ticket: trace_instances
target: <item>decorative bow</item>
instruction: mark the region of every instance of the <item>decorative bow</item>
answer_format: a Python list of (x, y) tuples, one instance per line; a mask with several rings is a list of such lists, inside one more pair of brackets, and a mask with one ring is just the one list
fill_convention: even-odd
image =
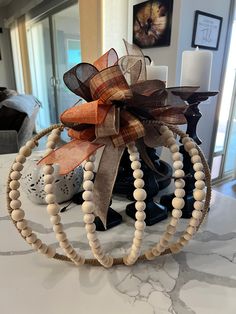
[[(140, 49), (125, 42), (128, 55), (119, 59), (115, 50), (111, 49), (92, 64), (80, 63), (64, 74), (64, 81), (68, 88), (87, 102), (68, 109), (61, 114), (60, 120), (68, 129), (68, 134), (72, 139), (72, 141), (57, 149), (41, 160), (38, 164), (60, 164), (60, 174), (64, 175), (68, 173), (80, 164), (102, 146), (104, 147), (94, 184), (94, 199), (96, 213), (106, 226), (106, 219), (113, 188), (118, 170), (119, 163), (126, 145), (143, 137), (145, 143), (149, 146), (155, 147), (158, 143), (158, 137), (152, 136), (158, 132), (155, 126), (143, 124), (142, 120), (161, 120), (168, 123), (177, 124), (187, 123), (183, 114), (187, 105), (179, 99), (175, 104), (177, 98), (170, 94), (171, 89), (166, 89), (164, 82), (157, 80), (147, 81), (144, 57)], [(171, 105), (168, 105), (169, 94), (172, 98)], [(189, 93), (195, 90), (190, 88)]]

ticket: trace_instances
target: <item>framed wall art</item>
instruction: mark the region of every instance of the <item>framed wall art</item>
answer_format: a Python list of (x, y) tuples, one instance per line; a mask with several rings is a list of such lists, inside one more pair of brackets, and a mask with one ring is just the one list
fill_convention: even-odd
[(223, 18), (215, 15), (200, 11), (196, 11), (195, 14), (193, 33), (192, 40), (192, 47), (197, 47), (205, 49), (217, 50), (219, 45), (221, 29), (222, 25)]
[(173, 0), (149, 0), (133, 6), (133, 43), (142, 48), (148, 48), (165, 46), (169, 46), (171, 41), (171, 28), (172, 20), (173, 4)]

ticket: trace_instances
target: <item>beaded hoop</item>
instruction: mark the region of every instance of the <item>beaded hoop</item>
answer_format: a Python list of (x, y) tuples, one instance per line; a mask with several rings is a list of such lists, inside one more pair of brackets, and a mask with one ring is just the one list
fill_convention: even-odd
[[(48, 137), (46, 155), (54, 149), (59, 138), (60, 133), (63, 129), (62, 124), (54, 125), (38, 134), (21, 148), (12, 166), (9, 176), (7, 190), (7, 203), (10, 216), (17, 229), (23, 238), (36, 250), (50, 258), (72, 262), (76, 265), (86, 264), (95, 265), (102, 265), (106, 267), (119, 264), (133, 265), (137, 260), (151, 260), (160, 255), (179, 252), (188, 242), (199, 228), (205, 217), (208, 211), (211, 196), (210, 173), (207, 163), (199, 147), (183, 132), (176, 127), (168, 125), (155, 121), (154, 123), (158, 125), (162, 137), (166, 145), (172, 153), (175, 182), (175, 197), (172, 202), (173, 208), (172, 213), (172, 217), (164, 233), (157, 244), (140, 255), (143, 235), (145, 227), (145, 203), (146, 193), (144, 189), (143, 173), (141, 169), (141, 164), (139, 160), (139, 154), (134, 142), (127, 145), (133, 171), (135, 189), (134, 193), (136, 212), (135, 232), (131, 248), (129, 254), (119, 258), (114, 258), (104, 252), (98, 239), (96, 234), (94, 221), (95, 217), (93, 199), (93, 175), (95, 156), (93, 155), (89, 157), (84, 166), (84, 188), (82, 210), (84, 214), (84, 222), (88, 240), (95, 259), (85, 259), (83, 256), (76, 252), (68, 240), (66, 234), (63, 230), (63, 226), (60, 222), (59, 207), (55, 199), (53, 192), (53, 167), (50, 165), (44, 166), (46, 201), (48, 203), (47, 210), (55, 233), (60, 246), (64, 251), (66, 255), (57, 254), (55, 249), (47, 245), (41, 241), (27, 224), (27, 222), (24, 218), (25, 212), (21, 209), (20, 194), (19, 190), (20, 184), (21, 171), (26, 160), (31, 154), (32, 150), (37, 144), (39, 139), (51, 132)], [(194, 176), (196, 180), (195, 185), (196, 188), (193, 194), (195, 201), (192, 216), (186, 229), (175, 243), (168, 244), (176, 231), (177, 225), (182, 214), (181, 210), (184, 206), (184, 176), (183, 165), (179, 151), (179, 147), (176, 143), (174, 133), (180, 136), (185, 149), (190, 154), (193, 167), (195, 172)], [(206, 194), (205, 191), (205, 181), (206, 183)]]

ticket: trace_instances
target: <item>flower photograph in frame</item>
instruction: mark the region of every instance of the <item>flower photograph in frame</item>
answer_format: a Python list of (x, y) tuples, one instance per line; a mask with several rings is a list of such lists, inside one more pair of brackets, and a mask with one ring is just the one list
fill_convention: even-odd
[(172, 20), (173, 4), (173, 0), (149, 0), (133, 6), (133, 43), (142, 48), (148, 48), (165, 46), (169, 46), (171, 41), (171, 28)]
[(219, 43), (222, 24), (223, 18), (215, 15), (200, 11), (196, 10), (195, 15), (193, 32), (192, 43), (192, 47), (197, 47), (205, 49), (216, 50), (218, 50)]

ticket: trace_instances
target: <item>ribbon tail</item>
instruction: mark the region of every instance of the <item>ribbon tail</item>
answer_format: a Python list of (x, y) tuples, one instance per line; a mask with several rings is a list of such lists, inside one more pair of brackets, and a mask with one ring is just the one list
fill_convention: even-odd
[[(103, 152), (97, 172), (95, 179), (94, 186), (94, 197), (95, 211), (97, 215), (101, 220), (106, 229), (107, 217), (108, 210), (110, 203), (113, 189), (116, 178), (118, 171), (120, 160), (123, 154), (125, 148), (124, 146), (120, 147), (114, 147), (111, 140), (108, 138), (102, 140), (104, 145), (106, 145)], [(101, 142), (101, 139), (98, 141)]]
[(68, 143), (57, 149), (42, 159), (38, 163), (39, 165), (52, 164), (59, 164), (59, 175), (66, 175), (82, 163), (86, 159), (98, 149), (103, 146), (103, 144), (91, 143), (87, 141), (73, 140)]

